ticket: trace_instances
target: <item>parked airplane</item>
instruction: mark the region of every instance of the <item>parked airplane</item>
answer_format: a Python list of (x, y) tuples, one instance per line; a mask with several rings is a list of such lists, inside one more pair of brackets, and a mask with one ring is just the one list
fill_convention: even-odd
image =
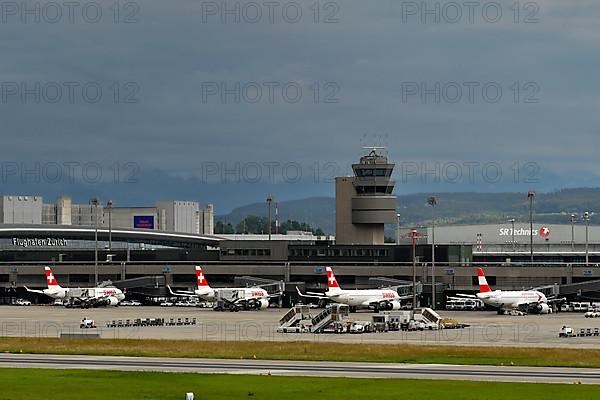
[(59, 285), (50, 267), (45, 267), (45, 272), (48, 289), (39, 290), (35, 290), (24, 287), (29, 292), (44, 294), (54, 299), (69, 300), (70, 304), (74, 304), (84, 308), (106, 306), (116, 306), (126, 297), (120, 289), (112, 287), (80, 288), (64, 288)]
[(397, 310), (401, 308), (400, 297), (396, 291), (392, 289), (369, 289), (347, 290), (341, 289), (336, 279), (332, 269), (326, 266), (328, 291), (324, 293), (318, 293), (308, 292), (303, 295), (297, 287), (298, 294), (302, 297), (325, 299), (329, 299), (335, 302), (348, 305), (354, 310), (358, 307), (371, 308), (376, 311), (383, 310)]
[[(482, 268), (478, 268), (478, 280), (480, 291), (475, 296), (467, 295), (459, 295), (462, 297), (476, 297), (488, 305), (499, 308), (501, 312), (507, 310), (519, 310), (525, 312), (532, 312), (542, 314), (548, 314), (552, 312), (552, 308), (548, 305), (549, 301), (543, 293), (534, 289), (530, 290), (516, 291), (491, 290), (487, 282), (484, 272)], [(550, 301), (556, 301), (555, 299)]]
[(279, 294), (271, 295), (263, 288), (255, 287), (231, 288), (212, 288), (209, 284), (200, 266), (195, 267), (197, 282), (197, 288), (193, 291), (173, 291), (170, 286), (167, 286), (171, 294), (175, 296), (190, 297), (195, 297), (200, 298), (206, 301), (216, 301), (220, 297), (226, 304), (229, 309), (236, 310), (240, 308), (245, 309), (252, 309), (259, 310), (266, 309), (269, 304), (269, 298), (279, 296)]

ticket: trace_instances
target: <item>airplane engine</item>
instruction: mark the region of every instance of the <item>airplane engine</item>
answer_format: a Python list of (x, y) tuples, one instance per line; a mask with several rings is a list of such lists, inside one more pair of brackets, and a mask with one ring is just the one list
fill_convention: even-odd
[(544, 303), (541, 303), (537, 305), (536, 310), (541, 314), (547, 314), (551, 312), (549, 307), (548, 304)]
[(260, 303), (258, 299), (252, 299), (247, 301), (247, 308), (250, 309), (259, 309), (260, 307)]
[(394, 300), (390, 302), (389, 303), (390, 307), (391, 306), (390, 310), (399, 310), (401, 306), (400, 302), (395, 300)]
[(392, 310), (396, 310), (400, 309), (400, 304), (398, 301), (394, 300), (390, 301), (385, 301), (380, 303), (379, 306), (379, 310), (385, 310), (389, 311)]
[(105, 305), (110, 306), (117, 306), (119, 302), (119, 300), (115, 297), (108, 297), (106, 301), (108, 303)]
[(257, 302), (259, 305), (259, 307), (256, 307), (261, 310), (262, 310), (266, 309), (269, 305), (269, 301), (266, 299), (261, 299)]

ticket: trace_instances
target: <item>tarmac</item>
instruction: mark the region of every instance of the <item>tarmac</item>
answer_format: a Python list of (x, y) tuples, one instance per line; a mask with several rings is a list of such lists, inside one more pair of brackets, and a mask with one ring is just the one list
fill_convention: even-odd
[[(599, 348), (600, 336), (565, 338), (558, 338), (558, 332), (563, 325), (571, 326), (578, 332), (580, 328), (600, 328), (600, 319), (584, 318), (583, 313), (558, 313), (547, 315), (504, 316), (491, 311), (439, 311), (440, 315), (469, 325), (468, 328), (409, 332), (396, 331), (376, 333), (352, 334), (277, 333), (278, 322), (288, 309), (271, 309), (260, 311), (218, 312), (208, 309), (177, 307), (126, 307), (87, 309), (69, 309), (58, 306), (0, 306), (0, 337), (59, 337), (63, 334), (98, 333), (101, 338), (118, 339), (161, 339), (178, 340), (183, 339), (237, 341), (311, 341), (315, 342), (413, 344), (479, 346), (503, 346), (581, 348)], [(109, 328), (105, 325), (110, 321), (136, 318), (196, 318), (196, 325), (186, 326), (166, 326)], [(79, 324), (84, 317), (95, 320), (98, 329), (80, 329)], [(350, 319), (361, 321), (371, 321), (372, 312), (351, 313)]]
[(0, 367), (13, 368), (80, 369), (101, 370), (183, 372), (211, 374), (237, 374), (334, 377), (369, 378), (438, 379), (481, 381), (557, 383), (569, 383), (600, 384), (600, 373), (597, 369), (567, 368), (517, 367), (417, 364), (326, 362), (296, 361), (196, 359), (136, 357), (92, 356), (30, 354), (0, 354)]

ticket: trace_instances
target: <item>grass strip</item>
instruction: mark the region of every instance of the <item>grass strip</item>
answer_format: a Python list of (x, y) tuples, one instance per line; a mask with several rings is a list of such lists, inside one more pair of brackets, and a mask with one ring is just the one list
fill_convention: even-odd
[(196, 399), (207, 400), (243, 399), (262, 400), (350, 399), (371, 398), (382, 400), (403, 398), (425, 400), (504, 400), (508, 398), (541, 398), (545, 400), (560, 400), (569, 399), (588, 400), (597, 399), (600, 394), (600, 387), (593, 385), (514, 383), (378, 379), (324, 378), (230, 375), (210, 375), (174, 373), (93, 371), (87, 370), (0, 369), (0, 400), (29, 400), (33, 399), (58, 400), (104, 400), (108, 399), (131, 400), (159, 400), (182, 399), (187, 391), (196, 393)]

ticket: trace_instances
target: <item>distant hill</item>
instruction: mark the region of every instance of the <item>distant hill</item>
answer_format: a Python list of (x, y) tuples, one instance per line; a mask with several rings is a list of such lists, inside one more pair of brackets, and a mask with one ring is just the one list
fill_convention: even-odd
[[(320, 227), (325, 233), (333, 233), (335, 230), (335, 212), (334, 199), (329, 197), (314, 197), (300, 200), (285, 201), (279, 203), (279, 219), (282, 222), (288, 219), (305, 222), (315, 228)], [(249, 205), (237, 208), (227, 215), (216, 216), (216, 220), (231, 223), (235, 226), (247, 216), (252, 215), (265, 216), (269, 212), (266, 203), (254, 203)], [(273, 203), (272, 208), (272, 218), (275, 219), (275, 206)]]
[[(526, 193), (489, 193), (462, 192), (458, 193), (433, 193), (437, 198), (436, 215), (437, 223), (443, 225), (505, 222), (507, 218), (514, 218), (518, 221), (528, 221), (528, 201)], [(538, 193), (534, 202), (535, 221), (543, 223), (569, 223), (569, 214), (587, 211), (600, 211), (600, 188), (578, 188), (561, 190), (549, 193)], [(327, 233), (335, 234), (335, 199), (328, 197), (314, 197), (299, 200), (279, 202), (279, 217), (281, 222), (290, 219), (305, 222), (314, 227), (319, 227)], [(433, 194), (412, 194), (398, 197), (397, 208), (401, 215), (401, 225), (406, 226), (429, 225), (431, 218), (431, 208), (426, 205), (426, 198)], [(266, 215), (267, 207), (265, 203), (256, 203), (237, 208), (228, 214), (215, 217), (219, 221), (230, 222), (235, 225), (248, 215)], [(592, 218), (591, 223), (600, 223), (600, 215), (598, 219)]]

